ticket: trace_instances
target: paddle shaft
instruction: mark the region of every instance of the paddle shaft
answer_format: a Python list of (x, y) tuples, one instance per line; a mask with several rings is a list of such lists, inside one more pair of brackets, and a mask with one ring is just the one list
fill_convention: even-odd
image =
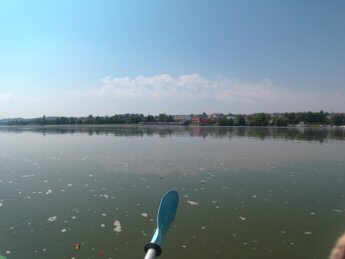
[(147, 251), (147, 252), (144, 259), (154, 259), (156, 257), (156, 253), (155, 249), (151, 248)]

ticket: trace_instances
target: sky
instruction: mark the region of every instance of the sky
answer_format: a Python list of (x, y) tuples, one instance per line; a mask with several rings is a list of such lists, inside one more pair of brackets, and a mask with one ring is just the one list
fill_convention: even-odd
[(0, 0), (0, 118), (54, 116), (112, 115), (121, 113), (168, 114), (215, 113), (238, 113), (312, 111), (345, 112), (345, 1), (303, 0), (176, 0), (172, 1), (150, 0), (62, 0), (52, 1)]

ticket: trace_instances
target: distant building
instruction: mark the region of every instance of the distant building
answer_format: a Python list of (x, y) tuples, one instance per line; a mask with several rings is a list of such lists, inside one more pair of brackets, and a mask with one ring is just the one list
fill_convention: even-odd
[(202, 125), (206, 124), (206, 119), (202, 118), (203, 117), (195, 116), (197, 117), (193, 117), (192, 122), (192, 124), (197, 125)]
[(213, 119), (217, 119), (221, 117), (222, 116), (224, 115), (220, 113), (214, 113), (208, 116)]
[(307, 125), (303, 122), (299, 122), (296, 126), (297, 127), (303, 127)]
[(234, 115), (227, 115), (226, 117), (229, 121), (230, 119), (235, 120), (236, 118), (236, 116)]
[(188, 121), (192, 120), (192, 116), (190, 115), (174, 115), (172, 116), (174, 121), (182, 122), (183, 121)]

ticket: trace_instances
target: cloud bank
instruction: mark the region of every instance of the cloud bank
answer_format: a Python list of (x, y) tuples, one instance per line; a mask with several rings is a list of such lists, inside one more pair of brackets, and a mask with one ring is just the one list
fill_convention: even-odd
[[(270, 80), (266, 79), (256, 82), (246, 82), (228, 78), (213, 80), (207, 79), (197, 74), (188, 74), (175, 77), (168, 74), (160, 74), (149, 77), (145, 76), (140, 76), (132, 78), (128, 77), (106, 77), (101, 79), (101, 83), (99, 87), (91, 91), (92, 95), (123, 100), (136, 101), (155, 101), (198, 102), (205, 105), (218, 102), (222, 107), (232, 109), (236, 106), (239, 112), (255, 112), (262, 111), (271, 112), (317, 110), (323, 109), (330, 111), (345, 111), (345, 106), (344, 104), (345, 96), (344, 92), (335, 92), (304, 90), (298, 90), (276, 85)], [(209, 110), (207, 106), (203, 110)]]
[(252, 82), (228, 78), (213, 80), (208, 79), (197, 74), (188, 74), (175, 77), (168, 74), (159, 74), (154, 76), (122, 77), (106, 77), (101, 80), (98, 87), (91, 89), (72, 89), (68, 92), (56, 92), (44, 95), (34, 96), (22, 95), (18, 92), (0, 92), (0, 118), (19, 117), (56, 116), (86, 116), (90, 114), (97, 115), (111, 115), (119, 113), (137, 113), (152, 114), (167, 113), (171, 114), (210, 113), (218, 112), (227, 113), (283, 112), (306, 111), (317, 111), (322, 110), (330, 112), (345, 112), (345, 91), (333, 92), (325, 90), (317, 90), (295, 89), (278, 85), (268, 79)]
[(135, 78), (131, 78), (127, 77), (119, 78), (106, 77), (101, 80), (101, 86), (92, 92), (98, 96), (146, 100), (162, 100), (166, 99), (189, 100), (203, 100), (207, 99), (222, 100), (237, 100), (239, 97), (245, 101), (250, 101), (272, 99), (276, 98), (277, 92), (270, 81), (266, 79), (256, 83), (242, 83), (231, 79), (211, 80), (206, 79), (197, 74), (188, 74), (175, 78), (167, 74), (162, 74), (149, 77), (139, 76)]

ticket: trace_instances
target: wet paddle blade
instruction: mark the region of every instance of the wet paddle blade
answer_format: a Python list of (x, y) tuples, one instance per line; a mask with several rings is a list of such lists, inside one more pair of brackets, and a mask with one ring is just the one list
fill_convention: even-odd
[(169, 191), (162, 197), (159, 208), (157, 218), (157, 229), (151, 241), (151, 243), (155, 243), (159, 245), (161, 245), (162, 242), (165, 235), (167, 231), (170, 227), (175, 218), (179, 200), (178, 193), (175, 191)]

